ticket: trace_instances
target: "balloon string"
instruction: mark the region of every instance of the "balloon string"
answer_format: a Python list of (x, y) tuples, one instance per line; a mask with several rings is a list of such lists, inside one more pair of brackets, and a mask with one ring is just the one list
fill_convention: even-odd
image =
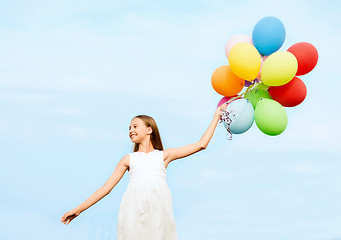
[[(224, 122), (227, 132), (227, 136), (228, 140), (232, 140), (232, 136), (231, 127), (232, 119), (230, 119), (235, 117), (235, 113), (227, 108), (222, 109), (220, 116), (219, 123)], [(253, 80), (251, 85), (241, 94), (236, 96), (237, 97), (233, 97), (226, 102), (225, 102), (227, 105), (236, 100), (239, 99), (245, 98), (245, 95), (255, 89), (255, 93), (262, 99), (263, 99), (260, 95), (257, 86), (260, 85), (262, 82), (258, 79), (254, 79), (256, 80)]]
[[(243, 94), (239, 95), (244, 98), (246, 94), (254, 90), (255, 89), (255, 91), (254, 91), (256, 95), (257, 94), (260, 98), (261, 100), (265, 99), (260, 95), (258, 85), (262, 84), (262, 81), (260, 79), (256, 79), (252, 82), (253, 84), (248, 87)], [(269, 89), (265, 89), (263, 90), (267, 90)]]
[[(227, 131), (227, 136), (228, 140), (232, 140), (232, 136), (230, 124), (232, 123), (232, 119), (230, 117), (231, 114), (231, 117), (234, 117), (234, 113), (227, 108), (227, 107), (223, 109), (222, 110), (220, 116), (219, 123), (223, 122), (225, 123), (225, 127)], [(245, 93), (238, 95), (235, 97), (233, 97), (226, 102), (225, 102), (227, 105), (234, 101), (238, 99), (242, 99), (244, 97)], [(250, 88), (249, 86), (248, 90)]]
[(255, 89), (257, 86), (261, 84), (261, 82), (257, 79), (252, 82), (253, 84), (248, 87), (245, 91), (245, 92), (240, 95), (242, 97), (243, 97), (248, 93)]
[(231, 112), (228, 108), (223, 108), (225, 109), (222, 109), (220, 116), (219, 123), (224, 122), (225, 124), (225, 125), (227, 132), (227, 136), (228, 140), (232, 140), (232, 136), (230, 124), (232, 123), (232, 121), (230, 117), (230, 115), (233, 116), (232, 110)]
[[(231, 118), (235, 117), (235, 114), (230, 110), (226, 107), (227, 108), (222, 109), (220, 116), (219, 123), (224, 122), (227, 132), (227, 136), (228, 140), (232, 140), (232, 136), (231, 127), (232, 120)], [(256, 80), (252, 81), (252, 85), (249, 86), (245, 91), (245, 92), (235, 97), (233, 97), (226, 102), (225, 102), (227, 105), (236, 100), (244, 98), (245, 94), (249, 93), (251, 91), (256, 88), (256, 86), (260, 84), (260, 82)]]

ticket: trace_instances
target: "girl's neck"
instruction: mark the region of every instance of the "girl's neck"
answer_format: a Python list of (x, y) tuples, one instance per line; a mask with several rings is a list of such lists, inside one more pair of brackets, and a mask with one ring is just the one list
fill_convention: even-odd
[(139, 144), (139, 147), (138, 152), (147, 152), (145, 153), (151, 152), (155, 150), (151, 142), (150, 141), (149, 139), (148, 141), (144, 141)]

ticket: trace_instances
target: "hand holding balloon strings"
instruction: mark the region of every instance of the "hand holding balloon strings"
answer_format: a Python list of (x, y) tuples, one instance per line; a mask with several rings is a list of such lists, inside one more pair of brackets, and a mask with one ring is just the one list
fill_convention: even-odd
[[(234, 111), (230, 110), (226, 107), (222, 109), (219, 121), (220, 124), (222, 121), (227, 131), (228, 140), (232, 140), (231, 124), (233, 120), (236, 116), (236, 114)], [(252, 83), (245, 91), (245, 92), (235, 97), (229, 98), (229, 100), (225, 102), (226, 105), (238, 99), (243, 99), (245, 95), (246, 94), (255, 89), (255, 93), (257, 93), (262, 100), (263, 98), (259, 95), (258, 90), (259, 89), (255, 87), (260, 83), (257, 81), (253, 81), (250, 83)]]

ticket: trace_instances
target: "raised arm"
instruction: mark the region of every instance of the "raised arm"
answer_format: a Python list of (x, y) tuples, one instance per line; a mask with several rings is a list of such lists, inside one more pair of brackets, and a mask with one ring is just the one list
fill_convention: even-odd
[(127, 155), (121, 159), (117, 165), (116, 168), (114, 172), (109, 178), (103, 186), (101, 187), (94, 193), (85, 201), (77, 207), (74, 209), (64, 214), (61, 219), (61, 222), (67, 225), (82, 212), (90, 207), (96, 203), (111, 192), (111, 191), (117, 184), (121, 179), (128, 168), (129, 166), (129, 155)]
[(199, 141), (182, 147), (165, 149), (164, 152), (164, 160), (167, 164), (168, 165), (173, 160), (185, 157), (202, 150), (206, 148), (210, 141), (216, 128), (218, 122), (220, 117), (221, 110), (226, 107), (226, 104), (223, 104), (223, 105), (217, 108), (214, 115), (213, 119), (209, 126)]

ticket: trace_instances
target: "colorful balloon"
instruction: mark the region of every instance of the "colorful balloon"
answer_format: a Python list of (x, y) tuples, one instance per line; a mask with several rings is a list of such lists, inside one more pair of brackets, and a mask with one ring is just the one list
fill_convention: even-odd
[(243, 43), (238, 43), (232, 47), (229, 53), (228, 60), (230, 64), (231, 70), (239, 77), (245, 80), (254, 80), (257, 76), (260, 69), (261, 62), (261, 58), (257, 50), (254, 46), (249, 43), (247, 43), (241, 42)]
[(297, 61), (295, 57), (292, 53), (283, 51), (279, 51), (270, 55), (265, 61), (262, 68), (261, 77), (262, 82), (267, 85), (272, 86), (279, 86), (283, 85), (287, 83), (294, 78), (297, 71), (298, 65)]
[(268, 99), (272, 99), (268, 91), (269, 86), (267, 86), (262, 83), (262, 84), (257, 85), (254, 89), (249, 92), (245, 94), (245, 98), (249, 100), (253, 107), (254, 108), (256, 108), (257, 103), (263, 99), (265, 98)]
[[(252, 125), (254, 121), (254, 110), (251, 103), (246, 99), (238, 99), (234, 101), (233, 101), (229, 104), (227, 108), (231, 111), (232, 115), (231, 118), (232, 121), (230, 125), (231, 133), (236, 134), (240, 134), (246, 132)], [(224, 124), (225, 128), (227, 127), (225, 121)]]
[(316, 66), (318, 59), (318, 54), (317, 50), (312, 44), (305, 42), (300, 42), (291, 46), (287, 51), (292, 53), (296, 58), (298, 62), (298, 69), (296, 75), (299, 76), (304, 75), (310, 72)]
[(236, 44), (241, 42), (245, 42), (248, 43), (253, 44), (252, 41), (251, 37), (248, 36), (244, 34), (239, 34), (232, 36), (227, 42), (225, 48), (225, 52), (227, 59), (229, 54), (229, 53), (232, 47)]
[(277, 102), (273, 100), (268, 99), (264, 99), (259, 102), (258, 103), (255, 110), (255, 120), (256, 124), (261, 131), (266, 134), (271, 136), (275, 136), (281, 134), (286, 128), (288, 120), (287, 114), (285, 110), (282, 105)]
[(290, 82), (284, 85), (275, 87), (271, 86), (269, 89), (269, 94), (271, 95), (272, 99), (278, 102), (282, 105), (286, 107), (293, 107), (298, 105), (303, 102), (307, 94), (307, 89), (303, 81), (297, 77), (294, 77)]
[(263, 56), (261, 59), (261, 65), (260, 70), (258, 74), (257, 79), (261, 79), (261, 73), (263, 65), (265, 61), (268, 57), (269, 56)]
[(254, 45), (260, 54), (264, 56), (270, 55), (280, 49), (284, 42), (286, 34), (285, 28), (282, 22), (278, 18), (272, 17), (266, 17), (257, 22), (253, 30), (252, 36), (252, 40)]
[(243, 88), (244, 87), (245, 81), (234, 74), (231, 70), (230, 66), (226, 65), (223, 65), (215, 70), (212, 75), (211, 79), (211, 83), (214, 89), (217, 93), (222, 95), (225, 96), (233, 96), (239, 93)]
[(218, 103), (217, 108), (223, 104), (229, 101), (231, 98), (236, 97), (238, 96), (236, 94), (235, 96), (227, 97), (225, 97), (221, 98), (221, 99)]

